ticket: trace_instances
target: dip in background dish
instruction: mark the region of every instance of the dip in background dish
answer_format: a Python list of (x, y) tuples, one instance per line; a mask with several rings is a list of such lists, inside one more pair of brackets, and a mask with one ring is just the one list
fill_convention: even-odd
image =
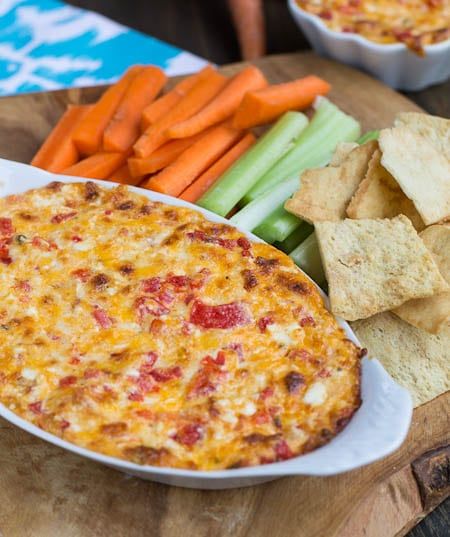
[(320, 17), (331, 30), (347, 33), (356, 33), (371, 41), (382, 44), (403, 43), (418, 54), (423, 55), (425, 46), (442, 42), (450, 38), (450, 0), (296, 0), (299, 7), (305, 11)]

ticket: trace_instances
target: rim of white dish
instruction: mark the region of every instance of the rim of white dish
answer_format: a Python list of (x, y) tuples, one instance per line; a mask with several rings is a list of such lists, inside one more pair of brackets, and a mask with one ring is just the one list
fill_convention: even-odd
[[(361, 44), (378, 52), (392, 52), (401, 50), (411, 52), (404, 43), (395, 43), (381, 44), (370, 40), (360, 34), (354, 33), (346, 33), (330, 29), (321, 18), (304, 10), (297, 4), (296, 0), (287, 0), (291, 10), (296, 12), (300, 16), (306, 19), (313, 24), (321, 31), (328, 34), (338, 40), (347, 42), (352, 41)], [(440, 52), (450, 47), (450, 37), (444, 41), (424, 46), (425, 52)]]
[[(362, 411), (365, 397), (370, 400), (373, 395), (370, 387), (366, 394), (362, 394), (365, 381), (362, 374), (364, 368), (371, 369), (371, 376), (378, 378), (379, 389), (384, 390), (384, 394), (390, 393), (390, 398), (400, 402), (403, 412), (397, 424), (400, 428), (394, 437), (386, 441), (384, 448), (367, 455), (364, 459), (341, 469), (315, 470), (296, 470), (295, 462), (312, 456), (320, 450), (332, 449), (332, 442), (347, 432), (347, 426), (328, 443), (308, 453), (297, 455), (289, 460), (234, 469), (214, 470), (190, 470), (181, 468), (140, 465), (127, 460), (111, 456), (80, 446), (48, 432), (15, 413), (0, 402), (0, 417), (34, 436), (75, 454), (124, 472), (144, 474), (151, 479), (157, 475), (185, 478), (195, 478), (206, 481), (225, 480), (236, 478), (278, 477), (298, 475), (328, 476), (350, 471), (385, 457), (399, 448), (407, 436), (412, 418), (412, 401), (409, 392), (401, 386), (390, 376), (377, 359), (364, 357), (361, 364), (360, 386), (363, 403), (350, 420), (349, 427), (358, 413)], [(0, 158), (0, 171), (5, 162), (11, 173), (16, 168), (29, 170), (33, 178), (19, 185), (15, 183), (12, 191), (8, 191), (8, 171), (5, 167), (5, 192), (1, 192), (2, 181), (0, 176), (0, 197), (42, 187), (52, 181), (63, 181), (69, 183), (75, 183), (92, 181), (107, 188), (115, 188), (120, 185), (114, 182), (53, 174), (32, 166)], [(259, 237), (234, 225), (221, 216), (182, 200), (133, 186), (128, 186), (130, 191), (170, 205), (186, 207), (201, 213), (209, 220), (233, 226), (244, 234), (254, 242), (265, 243)], [(337, 322), (355, 344), (362, 346), (348, 323), (342, 319), (334, 316)], [(328, 306), (328, 297), (312, 279), (300, 269), (297, 269), (315, 284)]]

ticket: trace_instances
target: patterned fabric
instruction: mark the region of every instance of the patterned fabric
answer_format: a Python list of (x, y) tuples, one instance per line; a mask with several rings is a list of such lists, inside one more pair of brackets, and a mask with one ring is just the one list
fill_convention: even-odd
[(170, 75), (192, 72), (204, 65), (205, 61), (194, 55), (118, 24), (100, 15), (67, 5), (57, 0), (0, 0), (0, 95), (55, 89), (64, 87), (85, 86), (114, 82), (130, 65), (138, 63), (159, 65)]

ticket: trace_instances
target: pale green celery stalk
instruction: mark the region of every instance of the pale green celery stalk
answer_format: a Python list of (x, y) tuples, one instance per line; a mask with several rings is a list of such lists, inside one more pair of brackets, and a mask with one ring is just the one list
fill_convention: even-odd
[(276, 209), (263, 223), (256, 227), (253, 231), (256, 235), (271, 243), (284, 240), (286, 237), (300, 225), (302, 221), (294, 215), (286, 211), (282, 205)]
[(297, 138), (306, 127), (309, 119), (303, 114), (298, 112), (287, 112), (276, 122), (274, 126), (261, 137), (234, 165), (230, 167), (212, 187), (198, 200), (197, 204), (222, 216), (226, 215), (256, 183), (290, 147), (293, 140)]
[(322, 289), (326, 283), (325, 275), (323, 269), (322, 262), (315, 234), (313, 233), (291, 252), (290, 256), (299, 268), (300, 268), (314, 280)]
[[(315, 147), (309, 149), (307, 156), (303, 155), (305, 144), (301, 144), (298, 149), (297, 143), (277, 164), (284, 162), (289, 170), (286, 179), (265, 191), (235, 214), (230, 220), (236, 225), (246, 230), (253, 230), (275, 211), (284, 206), (284, 202), (300, 187), (300, 175), (305, 169), (323, 166), (328, 162), (338, 142), (343, 141), (353, 141), (358, 138), (360, 130), (359, 125), (353, 118), (340, 111), (321, 129), (312, 136), (315, 140)], [(294, 152), (295, 160), (290, 156)], [(285, 162), (287, 157), (289, 162)], [(278, 171), (282, 173), (282, 168)]]
[(285, 239), (281, 242), (277, 242), (273, 245), (285, 253), (289, 254), (314, 231), (314, 227), (306, 222), (302, 221), (298, 227)]
[(361, 145), (367, 142), (374, 140), (378, 140), (380, 132), (379, 130), (373, 130), (367, 132), (360, 137), (357, 141), (357, 143)]
[(299, 187), (299, 181), (298, 177), (294, 177), (281, 183), (268, 191), (264, 193), (255, 200), (244, 207), (230, 218), (231, 222), (242, 229), (251, 231), (259, 225), (271, 214), (276, 210), (283, 207), (285, 202)]
[(324, 165), (329, 161), (337, 143), (343, 141), (355, 141), (360, 135), (360, 127), (357, 121), (343, 112), (323, 97), (320, 102), (313, 118), (308, 126), (297, 139), (290, 150), (280, 158), (243, 198), (243, 203), (250, 203), (260, 195), (283, 181), (292, 177), (299, 177), (300, 173), (306, 169)]

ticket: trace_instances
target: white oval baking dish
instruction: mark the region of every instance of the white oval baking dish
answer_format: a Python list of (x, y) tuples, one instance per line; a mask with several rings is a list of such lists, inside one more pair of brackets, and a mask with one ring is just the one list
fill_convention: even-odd
[(370, 41), (358, 34), (338, 32), (329, 29), (320, 18), (301, 9), (295, 0), (287, 0), (290, 11), (296, 23), (308, 39), (315, 51), (322, 55), (364, 70), (394, 88), (411, 91), (416, 91), (447, 80), (450, 76), (450, 40), (431, 45), (425, 46), (425, 56), (421, 57), (410, 51), (403, 43), (387, 44), (380, 44)]
[[(0, 403), (0, 416), (24, 430), (50, 443), (79, 455), (129, 474), (145, 479), (178, 486), (205, 489), (223, 489), (253, 485), (284, 476), (301, 475), (327, 476), (355, 469), (386, 456), (398, 448), (406, 437), (412, 417), (412, 401), (408, 391), (396, 384), (376, 359), (364, 358), (362, 362), (362, 405), (345, 429), (328, 444), (308, 454), (296, 457), (286, 461), (252, 467), (219, 471), (198, 471), (139, 465), (82, 448), (44, 431), (21, 418)], [(0, 195), (18, 194), (32, 188), (39, 188), (52, 181), (81, 182), (85, 179), (52, 174), (31, 166), (0, 159)], [(134, 187), (130, 189), (151, 199), (175, 206), (190, 207), (204, 214), (208, 220), (230, 224), (227, 220), (203, 209), (178, 199)], [(338, 320), (351, 340), (358, 343), (354, 334), (346, 322)], [(109, 189), (118, 185), (110, 182), (94, 181)], [(250, 233), (245, 232), (249, 239), (255, 242), (263, 242)]]

